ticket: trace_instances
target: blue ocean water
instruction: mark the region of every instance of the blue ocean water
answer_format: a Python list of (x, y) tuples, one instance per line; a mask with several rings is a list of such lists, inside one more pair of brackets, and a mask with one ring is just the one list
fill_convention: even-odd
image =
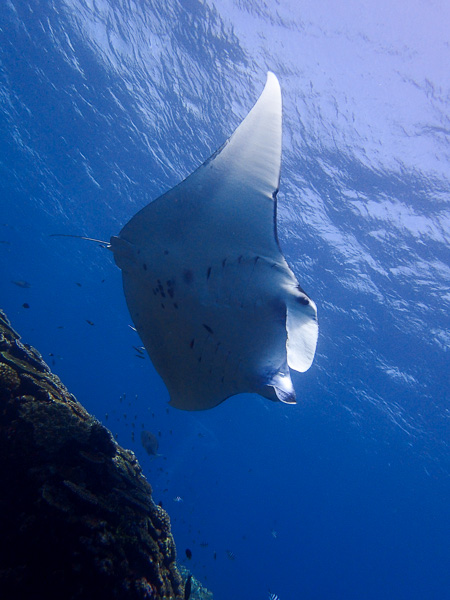
[[(450, 230), (449, 113), (450, 9), (445, 2), (296, 2), (292, 0), (165, 0), (6, 0), (0, 8), (0, 261), (1, 305), (25, 341), (34, 345), (77, 398), (116, 434), (119, 442), (135, 451), (153, 487), (155, 498), (170, 512), (179, 558), (213, 591), (216, 600), (268, 598), (269, 589), (283, 600), (318, 599), (391, 600), (444, 599), (450, 590), (449, 379)], [(133, 331), (121, 288), (121, 275), (108, 251), (86, 241), (49, 237), (53, 233), (78, 234), (108, 240), (142, 207), (186, 176), (222, 144), (258, 98), (268, 68), (279, 76), (284, 100), (283, 161), (278, 213), (280, 245), (302, 286), (318, 304), (320, 332), (316, 361), (306, 374), (293, 374), (299, 403), (294, 407), (240, 395), (205, 413), (183, 413), (167, 406), (168, 394), (148, 359), (139, 359), (133, 347), (142, 344)], [(160, 457), (150, 459), (139, 443), (142, 427), (158, 435)], [(192, 549), (192, 560), (185, 558), (185, 548)]]

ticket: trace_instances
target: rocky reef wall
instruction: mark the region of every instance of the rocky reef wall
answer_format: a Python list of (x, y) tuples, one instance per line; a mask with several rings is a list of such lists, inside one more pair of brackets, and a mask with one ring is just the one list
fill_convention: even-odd
[(120, 447), (106, 428), (88, 413), (50, 370), (36, 350), (22, 342), (0, 310), (0, 595), (2, 599), (25, 597), (36, 600), (58, 597), (68, 600), (99, 598), (131, 600), (138, 599), (175, 600), (184, 598), (184, 586), (175, 562), (176, 553), (167, 513), (153, 502), (150, 488), (133, 453)]

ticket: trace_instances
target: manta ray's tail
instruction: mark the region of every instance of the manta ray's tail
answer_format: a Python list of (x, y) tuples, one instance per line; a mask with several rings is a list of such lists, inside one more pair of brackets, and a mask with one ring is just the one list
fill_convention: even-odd
[(68, 237), (81, 239), (98, 243), (103, 247), (108, 249), (112, 246), (111, 245), (110, 243), (105, 241), (92, 238), (84, 236), (71, 234), (50, 234), (50, 237)]

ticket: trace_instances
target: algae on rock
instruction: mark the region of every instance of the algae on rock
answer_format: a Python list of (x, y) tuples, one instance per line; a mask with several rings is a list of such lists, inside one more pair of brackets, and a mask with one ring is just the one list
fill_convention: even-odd
[(38, 600), (59, 597), (69, 600), (94, 598), (175, 600), (184, 598), (184, 585), (176, 564), (176, 552), (167, 513), (153, 502), (150, 487), (134, 454), (120, 447), (106, 428), (88, 413), (50, 370), (36, 350), (21, 342), (4, 314), (0, 311), (0, 513), (0, 587), (2, 599), (26, 597)]

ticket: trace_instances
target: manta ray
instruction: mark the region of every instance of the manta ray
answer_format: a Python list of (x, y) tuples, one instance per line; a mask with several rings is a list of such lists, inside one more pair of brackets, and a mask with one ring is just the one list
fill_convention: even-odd
[(122, 273), (124, 294), (133, 323), (156, 369), (168, 389), (171, 406), (187, 410), (208, 409), (239, 393), (256, 393), (271, 400), (295, 404), (295, 393), (289, 369), (304, 372), (312, 365), (318, 334), (316, 305), (301, 287), (281, 252), (277, 235), (276, 213), (280, 174), (282, 137), (282, 106), (280, 86), (275, 75), (269, 71), (263, 92), (250, 112), (222, 147), (184, 180), (138, 212), (109, 243), (115, 260)]
[(282, 107), (280, 86), (275, 75), (269, 71), (264, 89), (251, 111), (221, 148), (187, 178), (138, 212), (109, 243), (83, 236), (55, 234), (98, 242), (112, 251), (117, 265), (122, 271), (124, 294), (133, 323), (156, 369), (169, 391), (171, 405), (184, 410), (202, 410), (214, 407), (230, 397), (242, 393), (255, 393), (271, 400), (292, 404), (297, 401), (289, 369), (301, 372), (308, 370), (314, 359), (318, 335), (317, 309), (315, 304), (302, 288), (287, 263), (278, 242), (276, 217), (281, 161)]

